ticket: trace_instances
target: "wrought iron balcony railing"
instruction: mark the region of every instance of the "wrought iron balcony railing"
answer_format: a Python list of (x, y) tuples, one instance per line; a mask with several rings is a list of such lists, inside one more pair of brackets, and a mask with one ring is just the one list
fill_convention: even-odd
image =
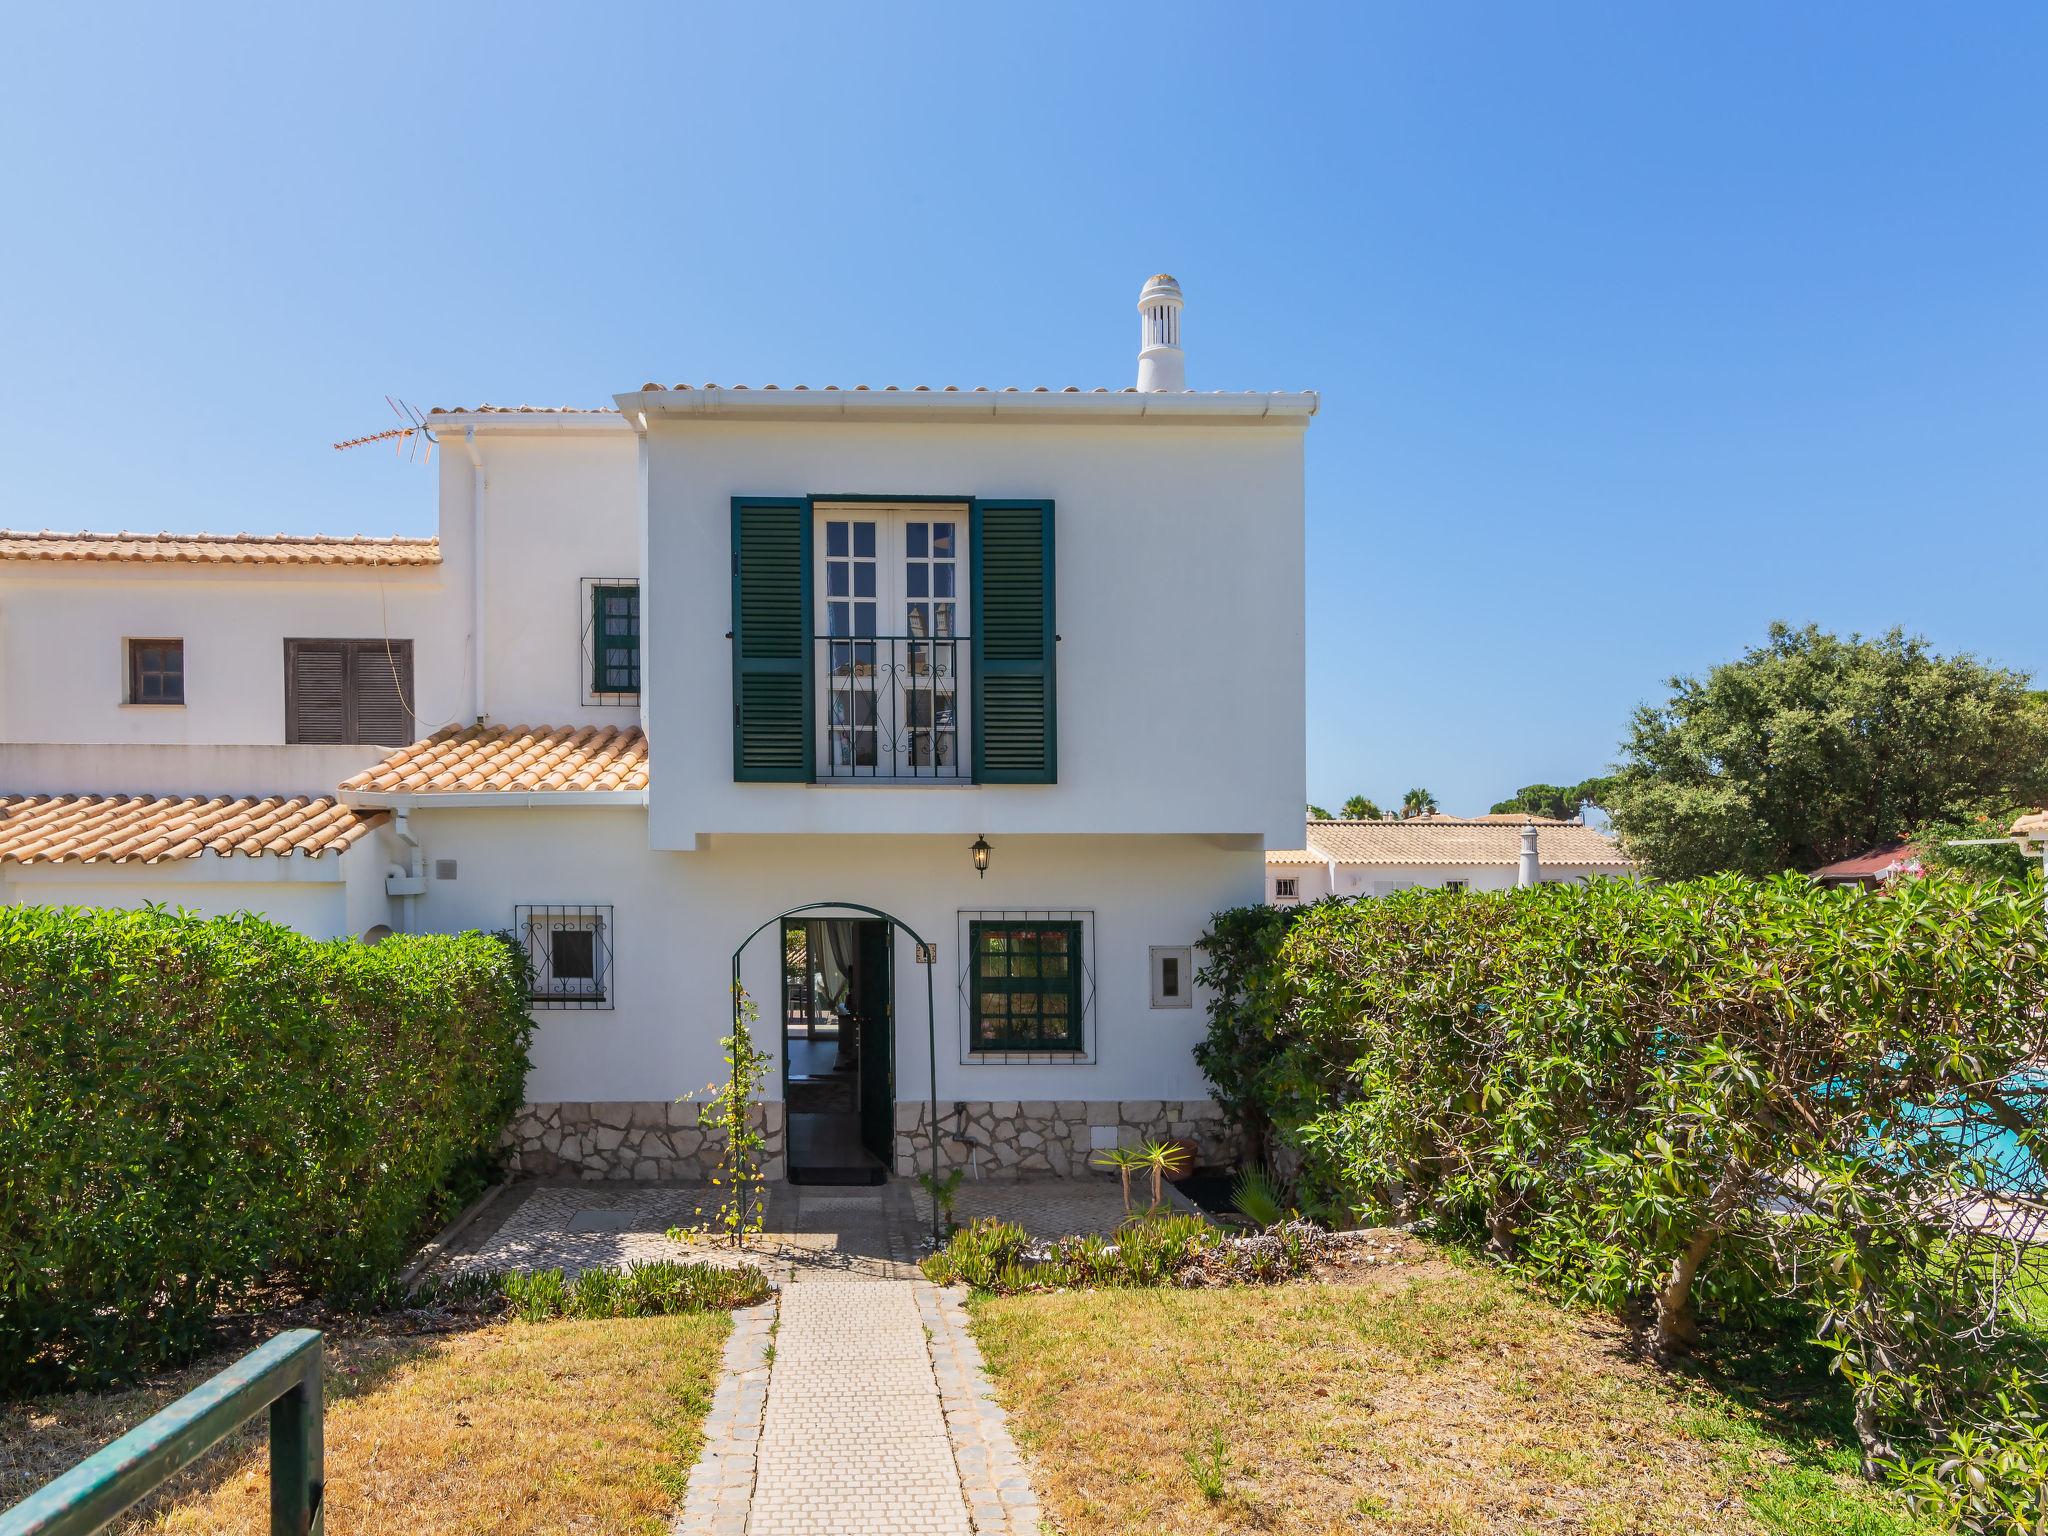
[(972, 653), (968, 636), (814, 636), (819, 742), (817, 776), (822, 783), (851, 780), (967, 782), (971, 779), (970, 743), (964, 726), (969, 699), (964, 668)]

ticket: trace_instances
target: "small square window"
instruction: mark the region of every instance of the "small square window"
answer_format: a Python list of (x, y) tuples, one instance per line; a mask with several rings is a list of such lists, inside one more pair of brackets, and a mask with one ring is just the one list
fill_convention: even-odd
[(530, 999), (535, 1007), (599, 1009), (612, 1008), (612, 910), (610, 906), (535, 905), (515, 907), (515, 926), (534, 972)]
[(1461, 879), (1445, 880), (1443, 888), (1448, 891), (1465, 891), (1468, 887), (1468, 881)]
[(128, 686), (126, 703), (142, 705), (183, 705), (185, 701), (182, 638), (132, 639), (128, 641)]
[(1152, 946), (1149, 951), (1151, 978), (1151, 1006), (1156, 1009), (1191, 1007), (1193, 1002), (1192, 949), (1186, 946)]
[(1276, 877), (1274, 899), (1281, 902), (1298, 900), (1298, 877)]

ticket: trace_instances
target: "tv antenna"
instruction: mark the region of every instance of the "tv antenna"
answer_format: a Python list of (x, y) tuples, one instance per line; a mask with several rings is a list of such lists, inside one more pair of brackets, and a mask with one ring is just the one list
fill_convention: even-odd
[(386, 395), (386, 404), (401, 424), (391, 429), (332, 443), (334, 450), (343, 451), (379, 442), (392, 441), (395, 452), (410, 461), (431, 462), (433, 448), (437, 440), (422, 414), (408, 402)]

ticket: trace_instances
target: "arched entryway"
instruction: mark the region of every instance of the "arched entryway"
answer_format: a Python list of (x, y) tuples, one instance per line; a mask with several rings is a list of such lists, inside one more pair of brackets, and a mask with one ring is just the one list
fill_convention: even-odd
[[(819, 901), (788, 909), (762, 922), (734, 950), (731, 962), (736, 1024), (741, 1004), (741, 959), (748, 946), (766, 931), (776, 931), (782, 961), (776, 998), (759, 1006), (762, 1023), (774, 1020), (784, 1088), (786, 1148), (793, 1182), (848, 1183), (878, 1182), (892, 1166), (895, 1129), (895, 930), (910, 938), (926, 982), (929, 1126), (937, 1124), (933, 949), (914, 928), (892, 914), (859, 902)], [(800, 1128), (793, 1121), (799, 1112), (817, 1119)]]

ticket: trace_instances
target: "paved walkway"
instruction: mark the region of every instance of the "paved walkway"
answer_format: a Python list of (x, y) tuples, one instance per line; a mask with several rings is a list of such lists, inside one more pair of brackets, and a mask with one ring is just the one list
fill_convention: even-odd
[[(758, 1263), (778, 1285), (776, 1298), (737, 1314), (675, 1536), (1036, 1536), (1042, 1514), (969, 1330), (961, 1291), (935, 1289), (913, 1264), (931, 1215), (922, 1195), (899, 1181), (877, 1188), (775, 1187), (766, 1232), (744, 1255), (666, 1240), (666, 1227), (689, 1222), (702, 1192), (689, 1186), (526, 1186), (462, 1237), (447, 1262), (451, 1268), (591, 1268), (660, 1256)], [(961, 1214), (1000, 1214), (1041, 1235), (1108, 1228), (1122, 1209), (1115, 1186), (1101, 1181), (1048, 1181), (1042, 1184), (982, 1185), (963, 1191)]]

